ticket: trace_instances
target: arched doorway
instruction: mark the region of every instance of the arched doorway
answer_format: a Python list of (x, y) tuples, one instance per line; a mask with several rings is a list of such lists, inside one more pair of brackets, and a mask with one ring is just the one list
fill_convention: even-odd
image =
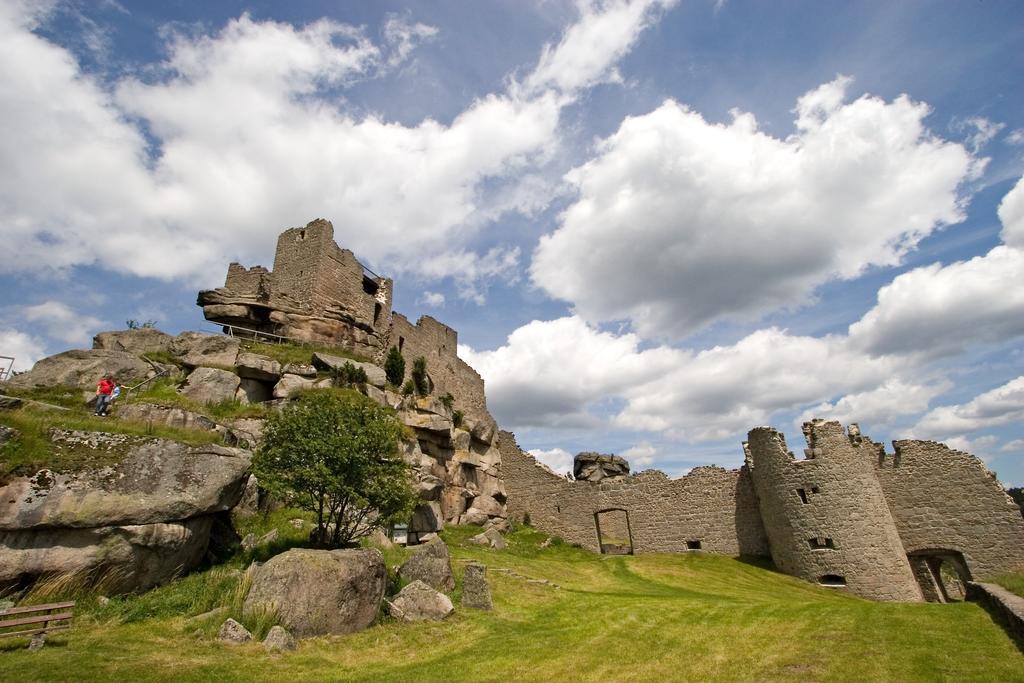
[(599, 511), (595, 513), (595, 522), (600, 550), (602, 554), (633, 555), (633, 545), (628, 511), (620, 508), (612, 508)]
[(972, 577), (961, 552), (947, 549), (922, 549), (908, 553), (908, 558), (915, 576), (927, 601), (940, 603), (957, 602), (964, 600), (966, 589), (966, 584)]

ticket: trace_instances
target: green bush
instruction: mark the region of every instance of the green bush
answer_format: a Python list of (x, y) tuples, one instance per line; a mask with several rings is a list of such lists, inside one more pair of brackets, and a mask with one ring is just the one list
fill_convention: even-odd
[(451, 411), (454, 403), (454, 396), (449, 392), (438, 398), (443, 405), (444, 405), (447, 410)]
[(452, 414), (452, 418), (453, 426), (457, 428), (462, 426), (464, 419), (464, 412), (460, 410), (455, 410)]
[(411, 396), (415, 391), (415, 386), (412, 379), (406, 381), (402, 388), (402, 392), (403, 396)]
[(288, 496), (300, 507), (316, 514), (318, 545), (341, 546), (368, 535), (376, 528), (386, 528), (394, 522), (407, 522), (416, 500), (411, 487), (409, 467), (397, 452), (402, 427), (391, 411), (353, 391), (312, 390), (268, 419), (262, 443), (253, 460), (253, 471), (262, 486), (283, 499)]
[(405, 373), (405, 361), (397, 347), (391, 347), (385, 361), (384, 368), (388, 382), (397, 387), (403, 384)]
[(364, 369), (349, 362), (347, 362), (339, 368), (332, 368), (331, 373), (335, 383), (344, 386), (360, 385), (368, 382), (368, 377)]
[(422, 356), (415, 359), (413, 363), (413, 367), (411, 375), (416, 393), (424, 396), (430, 394), (430, 381), (427, 372), (427, 360)]

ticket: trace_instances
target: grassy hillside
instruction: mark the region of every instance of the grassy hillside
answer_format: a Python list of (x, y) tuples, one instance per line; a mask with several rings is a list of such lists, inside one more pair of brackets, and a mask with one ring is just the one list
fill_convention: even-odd
[[(103, 607), (87, 598), (71, 635), (53, 637), (40, 653), (28, 653), (23, 639), (0, 640), (0, 680), (43, 681), (74, 672), (75, 680), (213, 680), (478, 681), (749, 680), (1024, 680), (1024, 657), (984, 610), (974, 604), (885, 604), (868, 602), (796, 580), (756, 564), (705, 554), (604, 557), (563, 545), (539, 549), (546, 536), (526, 528), (511, 535), (508, 551), (494, 551), (463, 543), (478, 528), (446, 531), (459, 580), (466, 559), (479, 559), (488, 565), (495, 605), (494, 613), (460, 610), (444, 623), (408, 625), (385, 621), (359, 634), (304, 640), (296, 652), (269, 656), (258, 643), (232, 647), (218, 643), (213, 636), (226, 614), (232, 612), (247, 556), (135, 598), (115, 599)], [(203, 620), (188, 619), (219, 605), (225, 611)], [(287, 531), (286, 512), (268, 521)], [(403, 550), (388, 554), (389, 567), (400, 561)]]

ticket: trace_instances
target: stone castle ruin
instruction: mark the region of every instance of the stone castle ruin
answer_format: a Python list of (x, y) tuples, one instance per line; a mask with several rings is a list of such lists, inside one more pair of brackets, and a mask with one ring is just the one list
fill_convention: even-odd
[(806, 458), (794, 458), (780, 433), (766, 426), (753, 429), (744, 445), (745, 463), (739, 468), (699, 467), (677, 480), (651, 469), (632, 476), (624, 458), (594, 453), (578, 455), (574, 481), (555, 474), (519, 448), (512, 433), (497, 432), (486, 407), (483, 379), (456, 355), (457, 332), (432, 318), (423, 316), (415, 325), (391, 309), (393, 281), (368, 271), (351, 252), (334, 244), (332, 223), (317, 219), (302, 228), (288, 229), (279, 236), (273, 270), (230, 264), (224, 287), (198, 294), (207, 320), (248, 330), (341, 347), (379, 363), (391, 345), (399, 348), (409, 366), (416, 357), (426, 357), (436, 394), (452, 393), (455, 406), (470, 418), (470, 429), (454, 430), (450, 423), (430, 426), (440, 407), (422, 412), (423, 424), (413, 421), (418, 437), (414, 460), (422, 460), (417, 484), (426, 503), (419, 516), (436, 517), (437, 523), (413, 520), (415, 527), (427, 532), (442, 521), (480, 523), (506, 514), (594, 551), (606, 553), (703, 552), (770, 558), (781, 571), (812, 582), (876, 600), (943, 602), (958, 597), (966, 580), (1024, 568), (1024, 518), (993, 475), (975, 457), (929, 441), (896, 441), (894, 454), (859, 433), (858, 426), (818, 420), (805, 424)]

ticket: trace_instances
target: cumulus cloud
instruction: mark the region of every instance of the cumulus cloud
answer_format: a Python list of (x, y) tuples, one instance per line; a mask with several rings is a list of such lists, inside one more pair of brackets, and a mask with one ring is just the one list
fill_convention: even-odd
[(417, 303), (437, 308), (444, 306), (446, 299), (443, 293), (428, 291), (424, 291), (417, 300)]
[(654, 462), (658, 453), (657, 448), (651, 445), (650, 442), (644, 441), (623, 451), (619, 454), (628, 460), (632, 469), (635, 471)]
[[(527, 73), (530, 89), (511, 79), (507, 91), (479, 97), (447, 124), (428, 119), (411, 126), (351, 111), (339, 93), (356, 81), (377, 77), (410, 56), (416, 43), (434, 36), (432, 28), (403, 17), (389, 17), (379, 46), (362, 29), (327, 19), (300, 26), (242, 16), (209, 34), (167, 32), (166, 59), (135, 76), (104, 84), (82, 70), (69, 51), (31, 32), (32, 20), (26, 8), (7, 4), (0, 13), (0, 98), (7, 125), (0, 135), (0, 161), (8, 171), (0, 180), (0, 224), (9, 243), (23, 258), (3, 262), (3, 269), (65, 268), (96, 263), (139, 275), (216, 284), (228, 259), (252, 263), (281, 229), (321, 215), (333, 219), (338, 240), (377, 267), (434, 277), (461, 276), (470, 299), (479, 300), (486, 289), (472, 279), (504, 275), (519, 254), (508, 248), (480, 255), (484, 263), (473, 273), (419, 267), (451, 255), (467, 260), (452, 244), (465, 244), (489, 217), (487, 193), (549, 158), (557, 144), (560, 111), (587, 85), (608, 71), (648, 23), (647, 1), (581, 5), (580, 25), (603, 24), (606, 12), (615, 13), (618, 32), (613, 51), (605, 50), (606, 31), (568, 29), (559, 47), (545, 51), (535, 73), (545, 73), (553, 62), (565, 68), (563, 81)], [(511, 208), (538, 200), (512, 192)], [(592, 61), (561, 58), (569, 53), (593, 55)], [(640, 20), (618, 21), (638, 7)]]
[(780, 410), (805, 407), (826, 397), (865, 391), (878, 386), (897, 371), (897, 363), (889, 359), (873, 359), (850, 349), (842, 337), (817, 338), (793, 335), (779, 329), (760, 330), (732, 345), (720, 346), (698, 352), (662, 346), (643, 350), (636, 334), (619, 335), (598, 330), (575, 316), (551, 321), (534, 321), (512, 333), (499, 349), (479, 352), (461, 346), (458, 354), (479, 371), (487, 383), (488, 403), (502, 424), (512, 427), (597, 427), (609, 424), (608, 418), (598, 418), (600, 413), (611, 411), (610, 425), (624, 430), (664, 432), (674, 437), (697, 441), (725, 438), (767, 421)]
[(549, 450), (538, 449), (534, 449), (527, 451), (539, 461), (551, 469), (551, 471), (559, 475), (572, 472), (574, 456), (561, 448), (547, 449)]
[(963, 146), (938, 139), (923, 125), (930, 108), (903, 95), (890, 103), (869, 95), (847, 103), (848, 78), (841, 77), (802, 96), (796, 106), (796, 133), (782, 140), (760, 130), (752, 114), (734, 111), (731, 124), (713, 124), (678, 102), (668, 101), (649, 114), (627, 118), (613, 135), (598, 144), (597, 157), (567, 174), (579, 197), (563, 214), (559, 228), (539, 241), (531, 267), (532, 281), (552, 296), (572, 303), (576, 312), (590, 322), (629, 319), (643, 336), (681, 337), (721, 318), (754, 318), (772, 310), (806, 303), (817, 286), (831, 279), (856, 277), (871, 265), (897, 265), (905, 253), (936, 228), (963, 219), (959, 188), (983, 166)]
[(1003, 123), (995, 122), (982, 116), (974, 116), (955, 123), (953, 127), (966, 134), (966, 142), (976, 154), (1001, 132), (1007, 126)]
[(814, 418), (824, 418), (836, 420), (846, 424), (853, 422), (863, 422), (875, 425), (887, 425), (899, 417), (923, 413), (927, 410), (931, 401), (953, 387), (952, 382), (941, 380), (930, 383), (915, 383), (902, 378), (888, 378), (881, 385), (862, 392), (844, 395), (833, 403), (823, 402), (805, 411), (796, 421), (797, 426)]
[(58, 339), (69, 344), (86, 344), (94, 334), (99, 331), (104, 322), (98, 318), (80, 313), (73, 310), (67, 305), (58, 301), (49, 301), (36, 305), (21, 307), (21, 317), (30, 322), (37, 323), (43, 327), (49, 337)]
[(1020, 376), (1003, 385), (981, 394), (966, 403), (935, 408), (923, 416), (908, 433), (919, 435), (923, 438), (939, 438), (949, 435), (961, 435), (1012, 423), (1018, 423), (1024, 420), (1024, 376)]
[(1023, 177), (1001, 201), (998, 211), (1003, 227), (1001, 236), (1007, 246), (997, 246), (985, 255), (943, 266), (937, 263), (914, 269), (897, 277), (879, 290), (876, 305), (848, 329), (852, 344), (873, 354), (917, 354), (925, 356), (957, 354), (973, 343), (1002, 341), (1024, 334), (1024, 189)]
[[(41, 358), (45, 355), (44, 343), (40, 340), (23, 332), (9, 328), (5, 329), (0, 328), (0, 356), (6, 356), (13, 359), (13, 371), (28, 371)], [(0, 359), (0, 369), (6, 370), (9, 360)]]

